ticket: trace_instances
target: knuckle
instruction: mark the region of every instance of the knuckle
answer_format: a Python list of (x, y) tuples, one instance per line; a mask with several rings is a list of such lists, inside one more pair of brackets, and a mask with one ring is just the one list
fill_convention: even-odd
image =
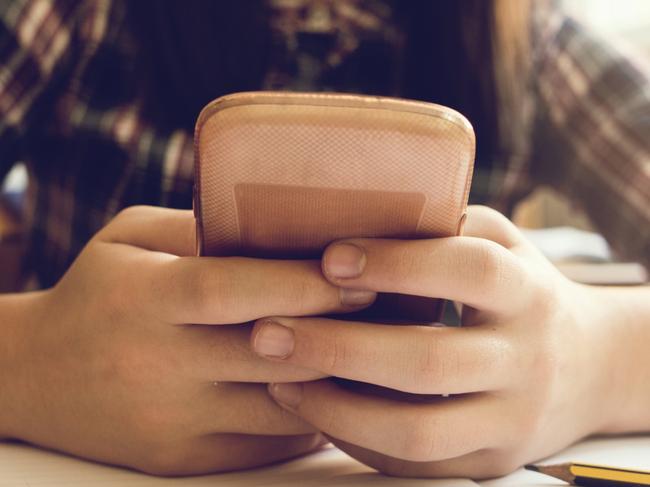
[(505, 255), (506, 250), (496, 243), (485, 240), (475, 247), (474, 260), (472, 264), (475, 274), (477, 282), (481, 282), (483, 285), (498, 286), (503, 282), (505, 277), (504, 273)]
[(542, 278), (533, 280), (533, 291), (531, 294), (533, 298), (531, 305), (536, 311), (537, 319), (543, 322), (550, 322), (553, 315), (559, 309), (566, 309), (558, 302), (560, 298), (555, 281), (554, 279), (546, 279)]
[(350, 358), (349, 345), (340, 335), (341, 334), (333, 333), (329, 335), (329, 345), (325, 348), (323, 356), (325, 371), (329, 371), (333, 373), (346, 369)]
[(416, 276), (422, 273), (423, 266), (427, 263), (423, 261), (421, 253), (417, 249), (421, 249), (421, 245), (398, 245), (395, 250), (394, 260), (390, 269), (390, 278), (397, 284), (408, 282)]
[[(462, 354), (457, 351), (458, 369), (458, 375), (462, 375), (470, 382), (474, 384), (481, 384), (487, 387), (500, 387), (506, 382), (510, 383), (512, 377), (518, 378), (518, 374), (513, 374), (512, 370), (517, 370), (520, 352), (517, 347), (517, 341), (506, 335), (495, 332), (490, 336), (481, 336), (481, 347), (476, 347), (472, 354)], [(466, 392), (478, 392), (476, 390)]]
[(401, 430), (403, 435), (399, 452), (401, 458), (405, 460), (418, 462), (431, 461), (441, 458), (448, 447), (448, 438), (446, 438), (443, 430), (435, 419), (430, 417), (426, 418), (421, 418), (416, 415), (405, 422), (402, 426)]
[[(453, 379), (456, 376), (459, 365), (458, 351), (450, 349), (441, 350), (441, 342), (433, 337), (417, 337), (412, 347), (412, 353), (409, 354), (413, 361), (413, 369), (412, 373), (407, 375), (412, 379), (411, 385), (413, 390), (407, 392), (422, 393), (436, 393), (447, 392), (443, 390)], [(436, 330), (426, 330), (429, 331), (438, 331)]]
[[(145, 352), (135, 350), (133, 346), (125, 345), (122, 340), (116, 339), (111, 339), (110, 344), (106, 346), (102, 353), (94, 354), (92, 367), (100, 378), (106, 383), (117, 383), (128, 387), (138, 382), (139, 372), (142, 370), (140, 364), (142, 360), (141, 355)], [(134, 414), (131, 409), (128, 414)]]

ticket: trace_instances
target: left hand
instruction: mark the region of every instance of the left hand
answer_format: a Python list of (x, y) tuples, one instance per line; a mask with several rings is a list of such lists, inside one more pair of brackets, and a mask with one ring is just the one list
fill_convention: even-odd
[[(462, 327), (392, 326), (309, 317), (301, 318), (276, 317), (257, 321), (250, 340), (256, 352), (270, 359), (297, 365), (327, 374), (417, 394), (450, 394), (433, 401), (409, 402), (343, 389), (327, 378), (312, 382), (271, 384), (268, 390), (279, 404), (324, 432), (338, 446), (366, 464), (392, 475), (483, 478), (504, 475), (526, 462), (539, 459), (600, 428), (607, 415), (607, 352), (602, 345), (608, 341), (594, 324), (599, 313), (589, 288), (568, 281), (526, 240), (511, 222), (494, 210), (483, 207), (469, 207), (465, 236), (426, 240), (352, 239), (330, 245), (323, 256), (323, 273), (336, 286), (450, 299), (463, 304)], [(265, 354), (265, 344), (282, 340), (292, 342), (289, 354), (280, 358)], [(337, 271), (351, 277), (335, 277)]]

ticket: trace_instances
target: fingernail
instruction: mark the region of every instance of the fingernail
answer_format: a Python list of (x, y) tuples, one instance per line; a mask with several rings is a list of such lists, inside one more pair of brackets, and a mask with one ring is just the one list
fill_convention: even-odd
[(271, 383), (268, 388), (269, 392), (274, 399), (282, 405), (290, 409), (296, 409), (300, 403), (302, 398), (303, 388), (302, 384), (298, 383)]
[(350, 278), (357, 277), (362, 274), (366, 259), (365, 254), (361, 248), (353, 244), (343, 243), (333, 245), (326, 250), (324, 257), (324, 269), (326, 274), (338, 278)]
[(294, 346), (294, 335), (291, 329), (272, 321), (264, 321), (256, 332), (253, 343), (253, 348), (255, 352), (266, 357), (279, 358), (286, 358), (293, 352)]
[(347, 305), (355, 306), (360, 305), (370, 304), (374, 301), (376, 297), (376, 293), (372, 291), (365, 290), (361, 290), (345, 288), (340, 288), (340, 300), (342, 304)]

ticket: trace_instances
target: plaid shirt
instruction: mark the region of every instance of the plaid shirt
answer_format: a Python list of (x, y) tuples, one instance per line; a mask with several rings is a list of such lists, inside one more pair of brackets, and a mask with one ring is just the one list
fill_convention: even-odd
[[(41, 286), (53, 286), (91, 236), (121, 209), (134, 203), (190, 208), (193, 179), (192, 135), (182, 131), (163, 131), (144, 116), (141, 101), (123, 97), (120, 91), (133, 83), (137, 65), (125, 19), (125, 4), (118, 0), (0, 0), (0, 180), (16, 161), (25, 161), (30, 175), (29, 220), (30, 238), (29, 269), (37, 272)], [(640, 62), (606, 44), (572, 20), (555, 11), (533, 29), (534, 69), (532, 92), (536, 108), (530, 145), (531, 158), (520, 168), (506, 166), (487, 175), (478, 166), (472, 191), (473, 201), (492, 201), (515, 171), (525, 176), (527, 189), (539, 185), (550, 185), (581, 205), (615, 249), (628, 258), (650, 264), (650, 78)], [(379, 1), (313, 2), (320, 10), (312, 10), (307, 0), (277, 1), (273, 27), (290, 48), (281, 59), (294, 59), (293, 64), (279, 63), (267, 75), (267, 87), (316, 89), (321, 76), (358, 50), (366, 40), (384, 36), (399, 44), (399, 32), (390, 29), (389, 12)], [(301, 62), (294, 34), (299, 29), (331, 33), (337, 40), (329, 51)]]

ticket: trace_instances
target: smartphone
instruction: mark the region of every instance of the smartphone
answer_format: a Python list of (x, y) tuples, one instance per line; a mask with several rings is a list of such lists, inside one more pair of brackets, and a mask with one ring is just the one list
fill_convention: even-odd
[[(465, 217), (475, 152), (475, 137), (470, 123), (460, 113), (441, 105), (394, 98), (331, 93), (247, 92), (224, 96), (208, 104), (198, 116), (195, 132), (195, 177), (194, 208), (197, 225), (197, 254), (209, 256), (243, 256), (284, 259), (320, 258), (324, 248), (334, 240), (353, 237), (412, 239), (447, 237), (461, 234)], [(442, 300), (384, 293), (362, 316), (388, 322), (435, 322), (442, 313)]]

